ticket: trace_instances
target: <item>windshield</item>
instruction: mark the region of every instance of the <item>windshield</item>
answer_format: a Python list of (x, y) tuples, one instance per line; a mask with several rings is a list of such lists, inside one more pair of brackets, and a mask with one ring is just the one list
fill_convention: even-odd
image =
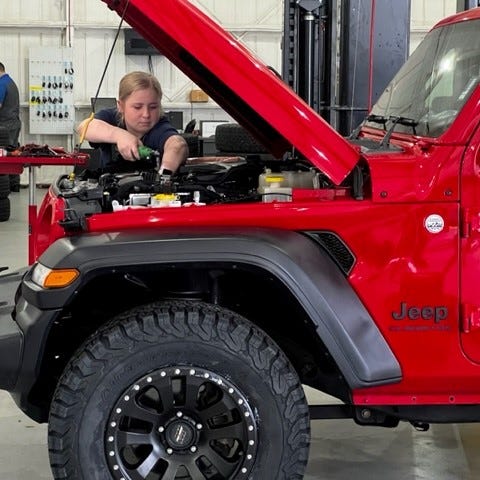
[[(436, 137), (445, 132), (455, 119), (458, 113), (478, 84), (480, 79), (480, 20), (472, 20), (449, 25), (435, 29), (428, 34), (397, 74), (381, 96), (372, 110), (372, 114), (385, 118), (393, 117), (386, 125), (387, 129), (392, 127), (395, 132), (413, 133), (421, 136)], [(410, 124), (404, 122), (392, 123), (399, 117), (411, 120)], [(375, 128), (381, 127), (378, 122), (367, 122), (368, 126)]]

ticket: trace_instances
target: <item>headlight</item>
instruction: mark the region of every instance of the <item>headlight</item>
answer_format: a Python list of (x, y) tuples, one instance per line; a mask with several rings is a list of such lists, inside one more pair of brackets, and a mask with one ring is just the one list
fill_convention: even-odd
[(61, 288), (70, 285), (80, 275), (77, 269), (51, 269), (37, 262), (33, 270), (32, 277), (32, 281), (42, 288)]

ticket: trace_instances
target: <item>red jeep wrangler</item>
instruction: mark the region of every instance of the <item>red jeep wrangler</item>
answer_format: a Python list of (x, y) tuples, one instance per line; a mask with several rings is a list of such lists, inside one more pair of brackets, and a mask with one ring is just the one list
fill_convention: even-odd
[[(302, 479), (308, 456), (310, 419), (350, 417), (359, 424), (392, 427), (405, 420), (422, 429), (435, 422), (476, 422), (480, 420), (480, 304), (476, 279), (480, 268), (480, 8), (448, 18), (434, 27), (385, 91), (365, 121), (347, 140), (340, 136), (266, 66), (187, 0), (103, 0), (209, 94), (271, 153), (271, 157), (255, 155), (189, 160), (167, 184), (153, 171), (59, 178), (49, 191), (40, 210), (35, 245), (38, 256), (30, 269), (2, 277), (1, 289), (9, 299), (0, 310), (0, 388), (10, 391), (20, 408), (37, 422), (49, 422), (49, 452), (55, 479), (216, 479)], [(307, 407), (302, 383), (340, 399), (340, 404)]]

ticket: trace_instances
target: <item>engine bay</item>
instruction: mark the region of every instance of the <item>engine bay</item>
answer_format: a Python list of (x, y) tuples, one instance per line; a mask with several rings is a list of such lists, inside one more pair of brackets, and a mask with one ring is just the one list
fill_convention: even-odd
[(75, 216), (117, 211), (132, 208), (159, 207), (177, 207), (194, 204), (201, 205), (249, 202), (292, 201), (292, 189), (298, 188), (310, 190), (332, 188), (331, 182), (307, 162), (291, 158), (280, 160), (266, 160), (257, 155), (244, 157), (205, 157), (189, 158), (174, 175), (161, 175), (153, 168), (124, 173), (108, 173), (88, 170), (76, 175), (72, 174), (63, 176), (58, 179), (55, 186), (57, 195), (64, 198), (66, 202), (66, 211), (75, 211)]

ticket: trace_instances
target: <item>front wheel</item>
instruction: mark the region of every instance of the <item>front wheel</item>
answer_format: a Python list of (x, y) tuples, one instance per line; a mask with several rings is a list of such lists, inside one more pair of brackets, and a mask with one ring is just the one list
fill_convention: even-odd
[(309, 432), (308, 406), (297, 374), (277, 345), (263, 332), (242, 317), (225, 309), (200, 302), (171, 301), (138, 308), (118, 317), (108, 327), (94, 335), (73, 358), (60, 380), (52, 402), (49, 426), (49, 452), (54, 479), (85, 480), (215, 480), (238, 479), (289, 480), (302, 478), (308, 458)]

